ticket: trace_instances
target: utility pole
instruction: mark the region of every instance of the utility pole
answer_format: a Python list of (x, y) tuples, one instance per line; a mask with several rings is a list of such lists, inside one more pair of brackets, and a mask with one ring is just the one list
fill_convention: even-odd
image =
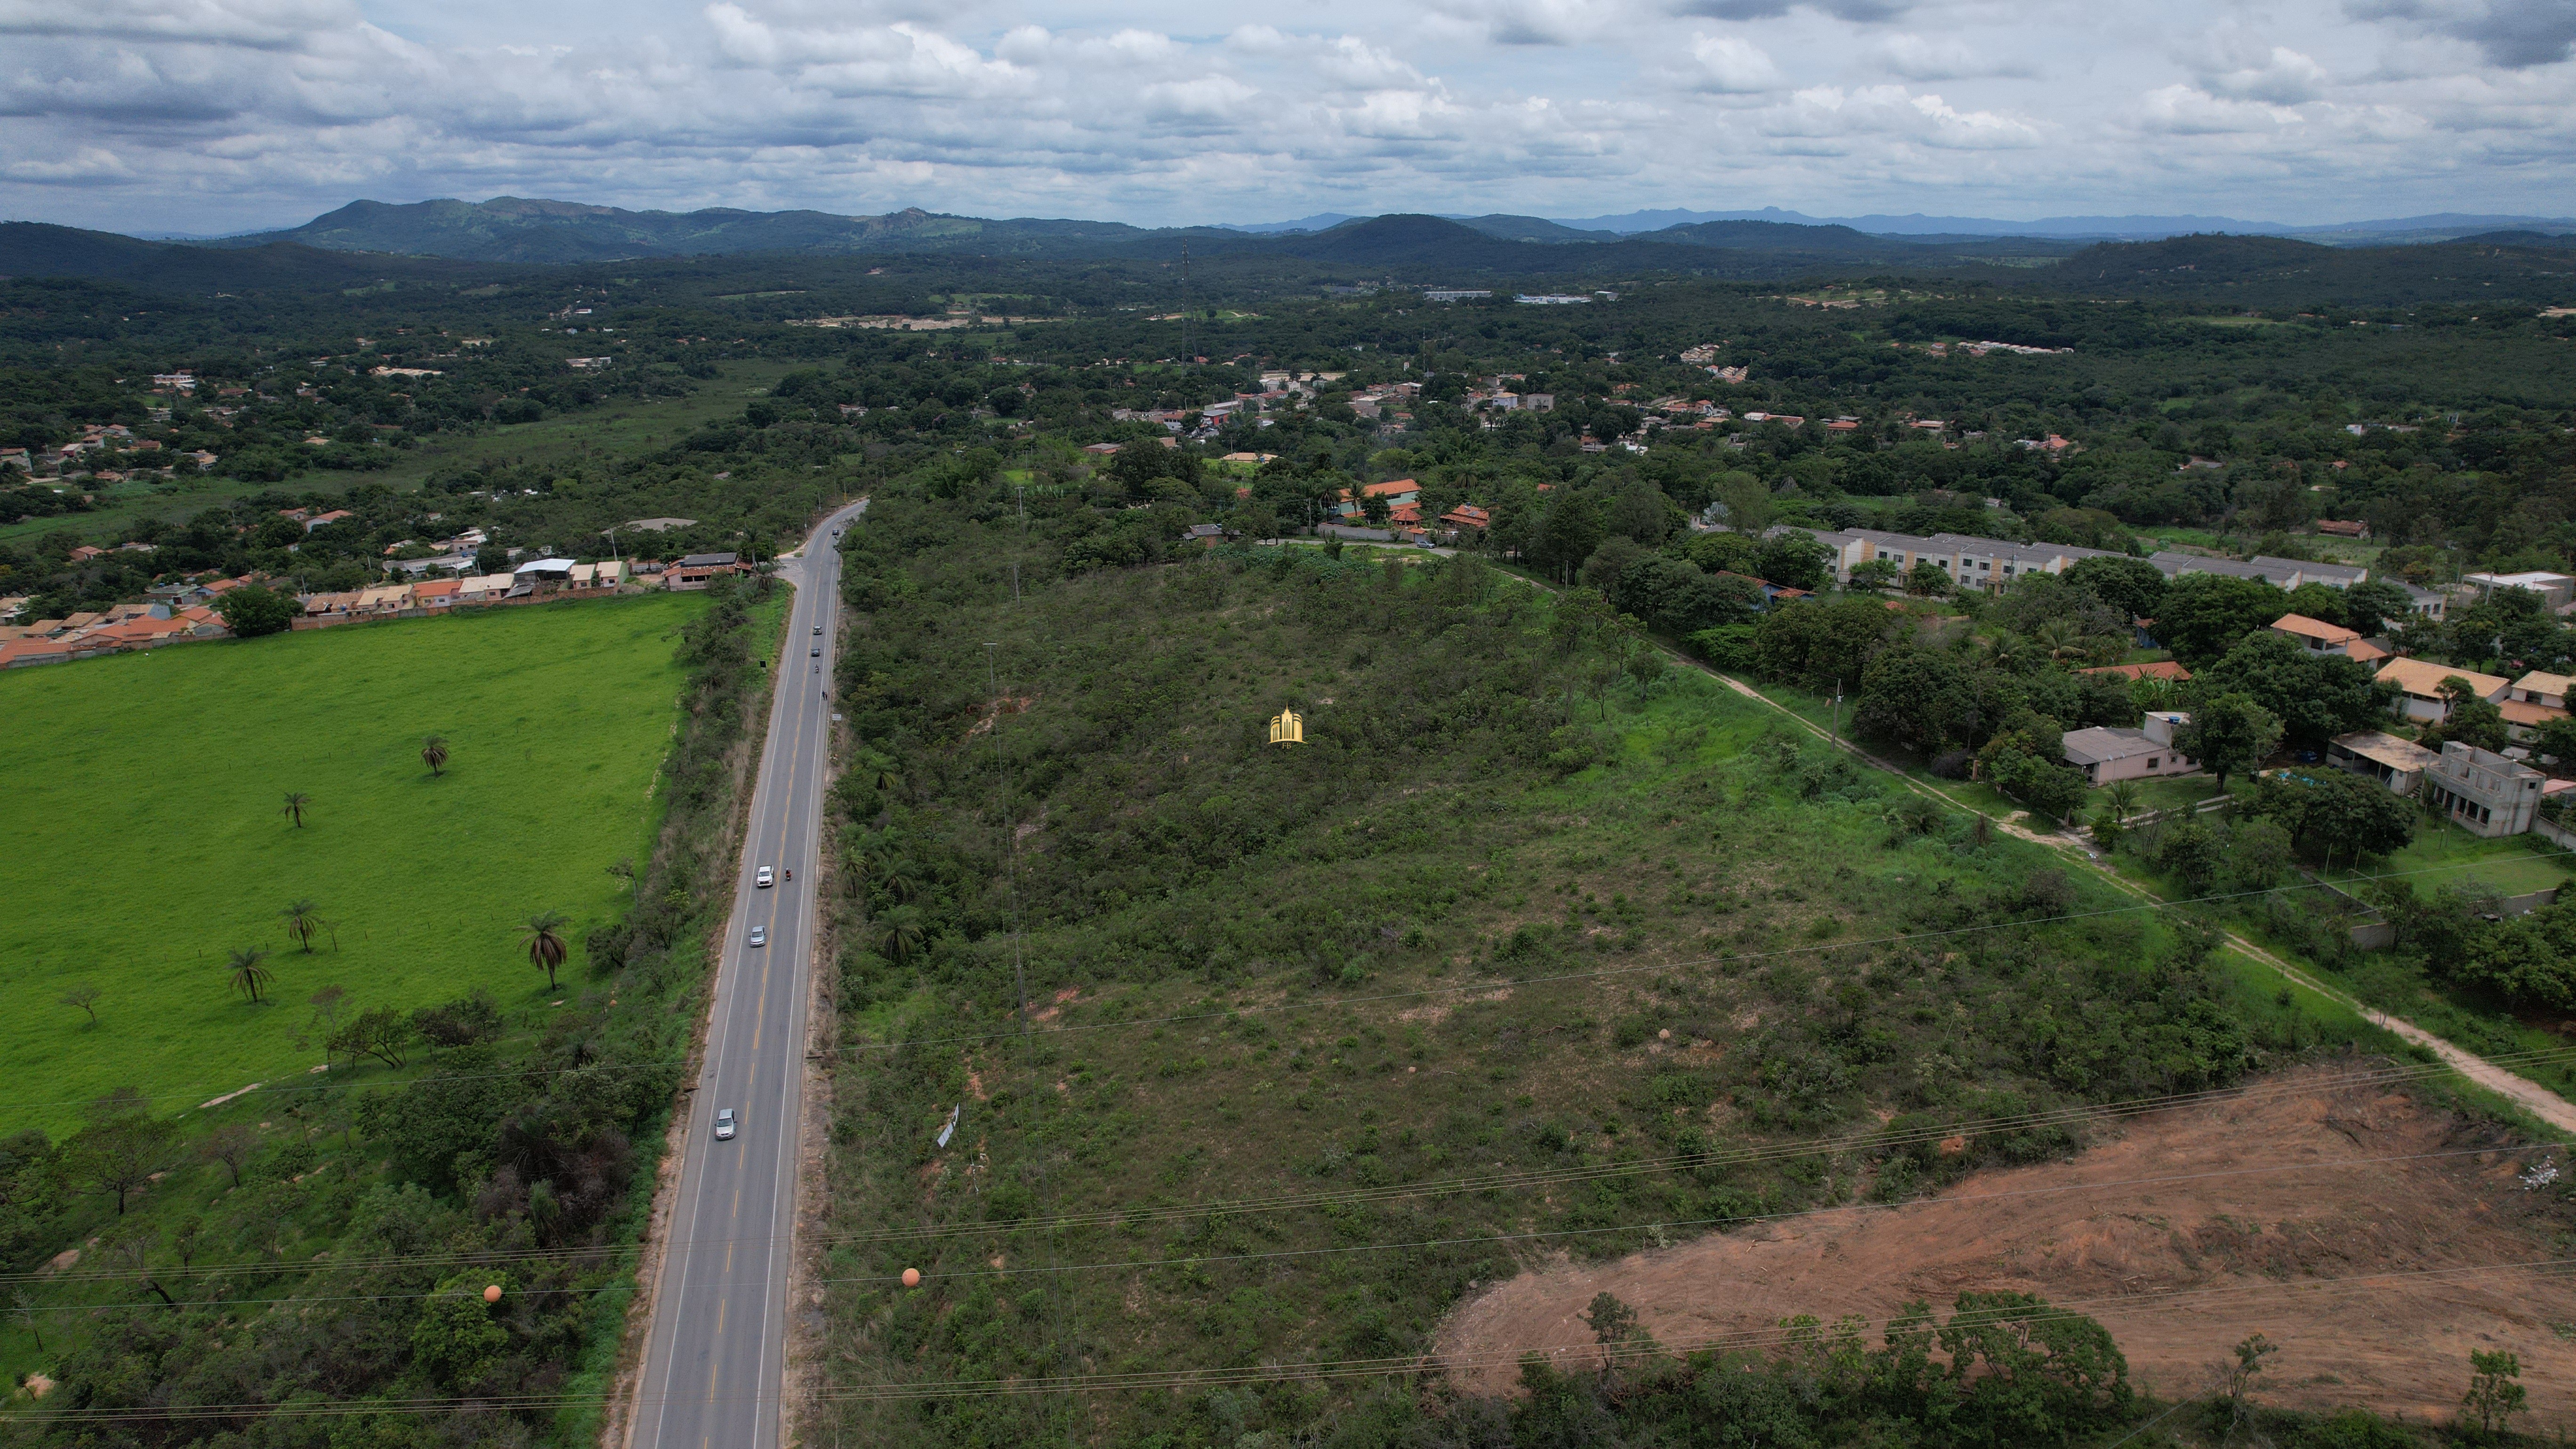
[(1842, 683), (1837, 677), (1833, 699), (1833, 719), (1829, 735), (1829, 744), (1839, 747), (1839, 717), (1842, 700)]

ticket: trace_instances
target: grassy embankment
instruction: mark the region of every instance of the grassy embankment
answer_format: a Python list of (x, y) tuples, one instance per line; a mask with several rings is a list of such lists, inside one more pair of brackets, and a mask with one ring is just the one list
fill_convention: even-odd
[[(852, 640), (842, 679), (863, 755), (842, 798), (867, 875), (846, 930), (830, 1310), (835, 1369), (851, 1382), (910, 1382), (1405, 1354), (1458, 1297), (1534, 1255), (1619, 1253), (1762, 1213), (1921, 1191), (1978, 1162), (2041, 1158), (2073, 1140), (2002, 1124), (2022, 1109), (2173, 1090), (2368, 1037), (2343, 1010), (2237, 976), (2154, 910), (2052, 920), (2136, 903), (1955, 811), (1915, 809), (1894, 783), (1775, 727), (1776, 715), (1692, 673), (1571, 696), (1594, 646), (1561, 635), (1552, 601), (1451, 565), (1212, 564), (1048, 583), (1021, 612), (992, 606), (988, 575), (1018, 555), (1039, 576), (1047, 544), (943, 517), (950, 544), (906, 551), (914, 527), (890, 507), (852, 563), (856, 590), (901, 573), (904, 607), (877, 612)], [(1122, 1443), (1173, 1421), (1174, 1401), (1150, 1394), (838, 1409), (849, 1434), (924, 1443), (1091, 1434)], [(1421, 1184), (1494, 1169), (1609, 1172), (1539, 1187), (1208, 1212), (1187, 1205)], [(1260, 1387), (1235, 1396), (1267, 1428), (1310, 1425), (1377, 1392), (1343, 1386)], [(1016, 1039), (1000, 796), (1007, 765), (1034, 1034)], [(1680, 1173), (1644, 1165), (1672, 1154), (1847, 1134), (1841, 1147)], [(1881, 1126), (1961, 1128), (1955, 1153), (1879, 1146)], [(1285, 703), (1309, 710), (1304, 750), (1268, 748), (1261, 721)], [(996, 641), (1003, 694), (1029, 703), (991, 726), (980, 646)], [(943, 1153), (931, 1137), (962, 1101), (962, 1138)], [(931, 1276), (916, 1294), (890, 1281), (907, 1264)], [(1035, 1228), (1064, 1213), (1105, 1213), (1104, 1222)]]
[[(606, 868), (647, 854), (655, 806), (650, 793), (683, 672), (673, 656), (676, 631), (703, 603), (690, 595), (660, 595), (189, 646), (0, 675), (0, 705), (12, 720), (12, 747), (0, 761), (0, 813), (24, 860), (0, 934), (21, 1008), (0, 1026), (0, 1073), (21, 1084), (21, 1124), (59, 1129), (86, 1100), (126, 1085), (177, 1107), (249, 1084), (300, 1075), (323, 1059), (307, 998), (334, 984), (347, 991), (348, 1009), (428, 1006), (484, 987), (511, 1003), (547, 995), (514, 929), (539, 911), (565, 912), (573, 939), (622, 908), (628, 888)], [(268, 1001), (254, 1006), (226, 985), (230, 951), (267, 948)], [(282, 908), (308, 898), (331, 925), (308, 954), (288, 937)], [(79, 982), (97, 986), (96, 1023), (56, 999)], [(426, 735), (444, 735), (451, 758), (435, 779), (418, 753)], [(309, 796), (302, 828), (280, 813), (286, 791)]]

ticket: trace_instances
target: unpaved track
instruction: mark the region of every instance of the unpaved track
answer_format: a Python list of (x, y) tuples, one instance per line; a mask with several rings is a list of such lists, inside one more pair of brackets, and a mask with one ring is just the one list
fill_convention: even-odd
[(2232, 1344), (2258, 1330), (2283, 1348), (2264, 1377), (2266, 1402), (2317, 1409), (2356, 1403), (2420, 1420), (2451, 1418), (2466, 1386), (2471, 1349), (2519, 1353), (2537, 1432), (2576, 1423), (2576, 1345), (2552, 1326), (2576, 1323), (2576, 1280), (2567, 1269), (2458, 1270), (2576, 1258), (2556, 1244), (2537, 1195), (2523, 1192), (2515, 1171), (2544, 1153), (2426, 1156), (2485, 1146), (2490, 1130), (2398, 1094), (2310, 1070), (2315, 1089), (2228, 1099), (2136, 1118), (2072, 1162), (1974, 1174), (1939, 1197), (1895, 1208), (1825, 1213), (1590, 1266), (1546, 1262), (1463, 1303), (1442, 1327), (1435, 1350), (1462, 1388), (1496, 1394), (1512, 1389), (1514, 1350), (1548, 1349), (1569, 1364), (1588, 1361), (1591, 1335), (1576, 1316), (1603, 1290), (1638, 1308), (1645, 1328), (1669, 1346), (1772, 1326), (1788, 1314), (1865, 1315), (1872, 1343), (1890, 1312), (1918, 1297), (1943, 1310), (1964, 1289), (2012, 1289), (2084, 1306), (2114, 1334), (2141, 1386), (2174, 1398), (2200, 1393)]
[[(2576, 1134), (2576, 1103), (2488, 1061), (2402, 1019), (2369, 1006), (2339, 988), (2231, 931), (2225, 937), (2229, 947), (2304, 987), (2348, 1007), (2368, 1021), (2414, 1045), (2430, 1049), (2463, 1077), (2505, 1098), (2559, 1132)], [(1914, 792), (1966, 811), (1972, 808), (1937, 788), (1911, 777), (1845, 739), (1838, 739), (1746, 684), (1681, 655), (1672, 656), (1688, 666), (1713, 677), (1738, 694), (1772, 708), (1817, 738), (1826, 739)], [(2084, 862), (2119, 890), (2141, 900), (2163, 904), (2163, 898), (2122, 875), (2077, 843), (2058, 835), (2035, 832), (2011, 821), (1998, 821), (1998, 827), (2019, 838), (2056, 849)]]

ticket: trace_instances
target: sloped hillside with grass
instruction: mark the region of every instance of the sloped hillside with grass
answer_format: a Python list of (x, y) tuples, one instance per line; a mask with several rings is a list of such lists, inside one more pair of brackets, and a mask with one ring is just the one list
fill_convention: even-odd
[[(856, 620), (840, 672), (856, 757), (839, 790), (841, 1043), (826, 1259), (833, 1416), (851, 1437), (891, 1443), (1212, 1442), (1423, 1414), (1412, 1375), (1173, 1394), (1162, 1389), (887, 1400), (931, 1385), (1414, 1355), (1462, 1295), (1544, 1257), (1610, 1255), (1808, 1206), (1910, 1196), (1982, 1164), (2040, 1161), (2073, 1149), (2079, 1134), (2028, 1115), (2068, 1104), (2195, 1090), (2343, 1042), (2352, 1026), (2251, 994), (2211, 961), (2212, 939), (2054, 868), (2054, 859), (1856, 766), (1707, 679), (1642, 660), (1617, 620), (1467, 561), (1365, 561), (1308, 550), (1242, 550), (1149, 570), (1062, 574), (1061, 540), (1086, 528), (1033, 500), (1030, 525), (987, 505), (883, 499), (848, 542)], [(1270, 745), (1266, 721), (1288, 706), (1304, 714), (1305, 746)]]

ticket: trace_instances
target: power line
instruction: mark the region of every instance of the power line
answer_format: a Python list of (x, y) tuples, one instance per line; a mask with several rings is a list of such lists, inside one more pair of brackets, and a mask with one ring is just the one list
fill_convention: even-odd
[[(2152, 901), (2025, 920), (1994, 922), (1939, 930), (1789, 946), (1761, 952), (1725, 953), (1642, 965), (1524, 977), (1490, 977), (1484, 980), (1416, 990), (1288, 1002), (1084, 1024), (1064, 1024), (1050, 1029), (1063, 1034), (1101, 1032), (1123, 1027), (1181, 1024), (1291, 1011), (1345, 1009), (1357, 1005), (1679, 970), (1719, 964), (1743, 964), (1828, 952), (1908, 944), (2259, 897), (2307, 887), (2290, 885), (2171, 901)], [(843, 1054), (892, 1051), (911, 1047), (981, 1043), (1000, 1039), (1008, 1033), (988, 1032), (849, 1045), (837, 1049)], [(2381, 881), (2456, 870), (2455, 865), (2371, 877)], [(2576, 857), (2576, 851), (2538, 852), (2538, 858)]]
[[(1209, 1386), (1278, 1380), (1309, 1381), (1515, 1365), (1528, 1355), (1577, 1351), (1625, 1361), (1667, 1353), (1745, 1351), (1814, 1341), (1817, 1330), (1766, 1328), (1707, 1335), (1668, 1344), (1643, 1342), (1575, 1347), (1560, 1345), (1497, 1349), (1446, 1358), (1423, 1354), (1217, 1368), (1085, 1374), (1015, 1379), (956, 1380), (919, 1385), (869, 1384), (821, 1391), (813, 1397), (822, 1402), (969, 1397), (1005, 1393), (1095, 1392)], [(2074, 1300), (2040, 1306), (1960, 1310), (1944, 1323), (2066, 1321), (2105, 1311), (2123, 1316), (2185, 1310), (2208, 1302), (2278, 1296), (2387, 1292), (2411, 1283), (2503, 1272), (2538, 1272), (2576, 1268), (2576, 1257), (2387, 1271), (2297, 1282), (2263, 1282)], [(469, 1398), (423, 1397), (379, 1400), (201, 1404), (144, 1408), (72, 1409), (0, 1414), (4, 1421), (107, 1422), (242, 1417), (334, 1417), (368, 1413), (557, 1408), (606, 1404), (610, 1396), (597, 1394), (503, 1394)], [(778, 1403), (783, 1394), (733, 1394), (716, 1399), (727, 1403)], [(634, 1396), (638, 1403), (656, 1403), (665, 1396)]]
[[(1961, 1134), (1980, 1135), (2078, 1123), (2098, 1117), (2120, 1118), (2221, 1100), (2254, 1100), (2309, 1091), (2335, 1083), (2406, 1082), (2450, 1073), (2447, 1065), (2427, 1064), (2370, 1071), (2322, 1080), (2215, 1089), (2095, 1105), (2088, 1104), (1975, 1122), (1950, 1122), (1897, 1133), (1871, 1132), (1782, 1144), (1767, 1144), (1627, 1162), (1513, 1171), (1402, 1184), (1142, 1208), (1106, 1209), (1018, 1223), (1022, 1230), (1143, 1223), (1216, 1215), (1232, 1215), (1487, 1191), (1521, 1191), (1652, 1172), (1734, 1167), (1799, 1157), (1913, 1145)], [(828, 1244), (923, 1241), (989, 1226), (903, 1228), (816, 1238)], [(2576, 1046), (2516, 1054), (2525, 1058), (2566, 1059)]]
[[(1178, 1024), (1291, 1011), (1323, 1010), (1509, 988), (1618, 977), (1732, 963), (1745, 964), (1805, 955), (1950, 939), (1964, 936), (2248, 899), (2309, 888), (2295, 884), (2170, 901), (2153, 901), (2026, 920), (1995, 922), (1931, 931), (1788, 946), (1767, 951), (1694, 957), (1654, 964), (1526, 977), (1501, 977), (1413, 991), (1376, 993), (1208, 1011), (1049, 1027), (1054, 1034), (1095, 1033), (1119, 1028)], [(444, 1075), (441, 1080), (466, 1081), (559, 1076), (582, 1072), (684, 1071), (685, 1061), (593, 1065)], [(350, 1083), (316, 1082), (256, 1086), (230, 1094), (233, 1099), (335, 1090), (354, 1092), (398, 1089), (412, 1080), (376, 1080)], [(845, 1045), (834, 1050), (844, 1056), (914, 1047), (989, 1042), (1009, 1036), (1006, 1031)], [(95, 1098), (74, 1101), (0, 1102), (0, 1112), (87, 1107)], [(2449, 865), (2370, 876), (2371, 882), (2458, 871), (2461, 866)], [(144, 1102), (186, 1101), (208, 1091), (203, 1088), (145, 1095)], [(2576, 850), (2534, 852), (2534, 859), (2576, 858)]]
[[(1919, 1145), (1957, 1135), (1984, 1135), (2105, 1118), (2119, 1119), (2216, 1102), (2252, 1102), (2325, 1090), (2408, 1083), (2448, 1071), (2437, 1064), (2407, 1064), (2262, 1084), (2075, 1106), (1982, 1121), (1937, 1123), (1899, 1133), (1872, 1132), (1650, 1159), (1265, 1198), (1066, 1214), (999, 1224), (985, 1223), (812, 1236), (817, 1244), (918, 1243), (981, 1231), (1015, 1234), (1215, 1216), (1237, 1216), (1406, 1198), (1561, 1186), (1623, 1175), (1742, 1166), (1803, 1157)], [(360, 1272), (412, 1268), (463, 1268), (575, 1262), (638, 1252), (640, 1244), (605, 1244), (563, 1248), (330, 1259), (318, 1265), (212, 1264), (156, 1274), (204, 1279), (275, 1274), (299, 1268)], [(1961, 1199), (1932, 1197), (1877, 1205), (1842, 1205), (1696, 1222), (1646, 1222), (1619, 1227), (1510, 1235), (1543, 1237), (1778, 1221), (1829, 1212), (1890, 1209)], [(114, 1268), (0, 1273), (0, 1286), (128, 1281), (143, 1276), (138, 1269)], [(2565, 1144), (2539, 1143), (2372, 1159), (2389, 1162), (2533, 1150)], [(773, 1234), (691, 1239), (691, 1248), (759, 1246), (772, 1240)], [(1502, 1240), (1476, 1238), (1352, 1247), (1333, 1251), (1356, 1251)], [(2330, 1169), (2345, 1163), (2325, 1162), (2245, 1170), (2249, 1172)], [(2537, 1050), (2497, 1060), (2576, 1054), (2570, 1047)], [(2128, 1179), (2070, 1186), (2068, 1191), (2165, 1179)], [(324, 1301), (290, 1296), (225, 1303)], [(1169, 1260), (1176, 1263), (1219, 1261), (1214, 1255)], [(828, 1281), (867, 1281), (867, 1275)], [(1158, 1266), (1133, 1262), (1100, 1266)]]
[[(1695, 1220), (1665, 1220), (1590, 1228), (1539, 1230), (1411, 1241), (1140, 1260), (1135, 1259), (1046, 1267), (997, 1268), (923, 1273), (924, 1280), (986, 1278), (1106, 1270), (1124, 1271), (1459, 1246), (1476, 1246), (1621, 1234), (1663, 1228), (1724, 1228), (1774, 1224), (1837, 1214), (1892, 1213), (1938, 1205), (2005, 1201), (2115, 1189), (2160, 1186), (2290, 1172), (2349, 1170), (2423, 1161), (2533, 1150), (2495, 1147), (2176, 1174), (2157, 1175), (1987, 1193), (1932, 1196), (1900, 1202), (1838, 1204), (1770, 1213)], [(869, 1274), (820, 1279), (825, 1282), (885, 1282), (892, 1274)], [(2564, 1148), (2563, 1142), (2531, 1145)]]

